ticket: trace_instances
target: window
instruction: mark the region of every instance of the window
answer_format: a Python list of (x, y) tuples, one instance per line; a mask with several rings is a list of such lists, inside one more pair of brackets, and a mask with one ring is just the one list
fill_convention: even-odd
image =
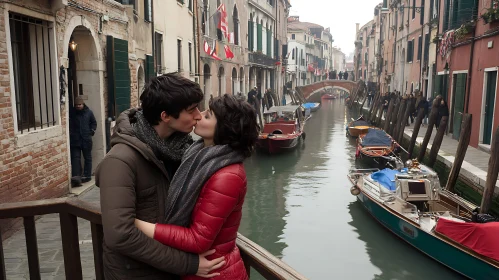
[(253, 51), (254, 49), (254, 24), (250, 16), (250, 18), (248, 21), (248, 47), (249, 51)]
[(208, 6), (209, 0), (203, 0), (202, 20), (202, 30), (203, 34), (208, 35), (209, 28), (208, 11)]
[(178, 39), (177, 40), (177, 65), (178, 63), (177, 71), (180, 73), (182, 69), (181, 67), (182, 63), (182, 40)]
[(478, 0), (445, 0), (444, 7), (445, 7), (443, 27), (443, 31), (459, 28), (462, 24), (471, 20), (476, 19), (478, 11)]
[(293, 49), (292, 52), (292, 58), (294, 61), (295, 57), (295, 49)]
[(425, 33), (424, 44), (424, 61), (427, 62), (428, 62), (429, 58), (429, 54), (430, 40), (430, 35), (428, 32), (426, 35)]
[(189, 72), (192, 73), (192, 44), (190, 41), (188, 44), (188, 50), (189, 66)]
[(304, 35), (304, 40), (307, 41), (307, 37), (308, 36)]
[(188, 0), (188, 7), (189, 11), (191, 11), (192, 13), (193, 9), (193, 0)]
[(295, 34), (292, 34), (291, 37), (291, 39), (295, 40)]
[(424, 5), (425, 7), (424, 1), (421, 1), (420, 18), (420, 25), (424, 25), (425, 10)]
[(414, 47), (413, 49), (414, 39), (412, 40), (407, 42), (407, 62), (411, 62), (413, 61)]
[(234, 35), (234, 43), (235, 45), (239, 45), (239, 25), (238, 10), (236, 5), (234, 5), (233, 16)]
[(423, 37), (419, 36), (418, 41), (418, 47), (417, 60), (420, 61), (422, 57), (422, 38)]
[(416, 8), (416, 0), (412, 0), (412, 19), (416, 18), (415, 17), (416, 11), (415, 6)]
[(12, 53), (14, 82), (13, 87), (15, 94), (15, 103), (17, 123), (17, 128), (20, 133), (27, 131), (54, 126), (58, 118), (58, 106), (57, 93), (54, 89), (55, 85), (54, 78), (57, 73), (55, 66), (57, 65), (56, 58), (54, 54), (55, 46), (53, 42), (52, 29), (49, 22), (13, 13), (9, 13), (10, 33), (10, 38)]
[(144, 20), (148, 22), (151, 22), (152, 20), (152, 15), (151, 0), (144, 0)]
[[(184, 4), (184, 0), (177, 0), (177, 2), (183, 5)], [(188, 1), (190, 0), (186, 0)]]
[(163, 42), (163, 38), (162, 34), (155, 32), (155, 49), (156, 67), (156, 71), (158, 74), (162, 74), (163, 65), (162, 64), (162, 52), (163, 48), (162, 44)]

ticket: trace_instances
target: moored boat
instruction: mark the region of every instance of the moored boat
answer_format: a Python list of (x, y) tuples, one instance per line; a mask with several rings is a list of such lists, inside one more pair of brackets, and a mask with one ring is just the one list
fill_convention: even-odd
[(357, 146), (356, 157), (360, 157), (365, 156), (373, 158), (389, 156), (398, 147), (398, 143), (389, 135), (384, 131), (380, 129), (374, 128), (368, 128), (366, 133), (359, 136), (357, 140)]
[(471, 279), (499, 279), (499, 243), (497, 239), (499, 232), (499, 222), (476, 223), (480, 220), (484, 221), (491, 220), (490, 215), (477, 215), (477, 206), (450, 192), (440, 187), (438, 175), (431, 169), (412, 160), (407, 168), (399, 170), (386, 169), (378, 171), (372, 170), (351, 170), (348, 177), (354, 185), (351, 190), (364, 207), (378, 222), (400, 238), (435, 260), (455, 271)]
[(298, 145), (300, 138), (305, 139), (305, 134), (303, 131), (306, 120), (305, 109), (301, 106), (290, 105), (286, 106), (274, 106), (264, 113), (264, 120), (265, 122), (263, 130), (260, 134), (256, 145), (259, 150), (272, 154), (276, 154), (294, 149)]
[(306, 109), (310, 109), (311, 112), (315, 112), (318, 111), (321, 105), (320, 103), (304, 103), (302, 106)]
[(347, 127), (348, 134), (353, 137), (358, 137), (359, 135), (367, 133), (369, 128), (372, 127), (364, 118), (365, 117), (361, 116), (359, 118), (350, 122)]

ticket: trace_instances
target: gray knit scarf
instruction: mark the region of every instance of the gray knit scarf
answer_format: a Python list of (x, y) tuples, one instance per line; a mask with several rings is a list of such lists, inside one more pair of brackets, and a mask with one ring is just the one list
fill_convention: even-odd
[(184, 153), (193, 141), (191, 135), (179, 132), (174, 133), (166, 139), (161, 139), (154, 129), (144, 117), (142, 110), (135, 111), (135, 122), (131, 123), (132, 126), (137, 138), (148, 145), (159, 159), (163, 161), (180, 161)]
[(175, 174), (170, 186), (166, 202), (165, 223), (186, 227), (190, 225), (192, 212), (205, 182), (216, 172), (221, 169), (232, 164), (243, 162), (244, 158), (243, 154), (234, 150), (227, 145), (218, 145), (205, 147), (202, 138), (193, 144), (185, 153), (180, 166)]

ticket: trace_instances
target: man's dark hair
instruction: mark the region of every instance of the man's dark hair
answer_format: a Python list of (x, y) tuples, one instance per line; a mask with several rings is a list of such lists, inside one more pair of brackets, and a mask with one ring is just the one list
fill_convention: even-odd
[(214, 113), (217, 120), (214, 137), (214, 145), (222, 145), (226, 144), (235, 150), (241, 151), (245, 157), (251, 156), (259, 134), (259, 127), (257, 123), (257, 118), (255, 109), (248, 102), (236, 99), (234, 96), (226, 94), (221, 97), (214, 98), (209, 104), (209, 109)]
[(145, 87), (143, 92), (140, 97), (141, 105), (145, 119), (152, 125), (157, 125), (161, 119), (161, 114), (164, 110), (167, 115), (178, 118), (181, 112), (194, 104), (200, 103), (203, 99), (203, 92), (198, 84), (176, 73), (168, 73), (151, 79)]

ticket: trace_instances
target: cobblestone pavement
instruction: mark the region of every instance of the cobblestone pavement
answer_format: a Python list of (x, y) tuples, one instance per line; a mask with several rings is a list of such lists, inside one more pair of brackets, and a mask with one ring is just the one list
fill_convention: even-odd
[[(36, 220), (36, 226), (39, 255), (41, 278), (49, 280), (56, 279), (66, 279), (65, 274), (59, 218), (58, 214), (51, 214), (42, 216)], [(3, 243), (4, 249), (6, 271), (8, 280), (29, 279), (29, 273), (26, 249), (26, 241), (23, 228)], [(95, 273), (93, 259), (93, 251), (90, 227), (90, 223), (86, 220), (78, 219), (78, 223), (80, 246), (80, 252), (82, 264), (83, 279), (95, 279)], [(91, 190), (80, 196), (80, 199), (93, 204), (99, 204), (100, 198), (99, 189), (94, 186)]]

